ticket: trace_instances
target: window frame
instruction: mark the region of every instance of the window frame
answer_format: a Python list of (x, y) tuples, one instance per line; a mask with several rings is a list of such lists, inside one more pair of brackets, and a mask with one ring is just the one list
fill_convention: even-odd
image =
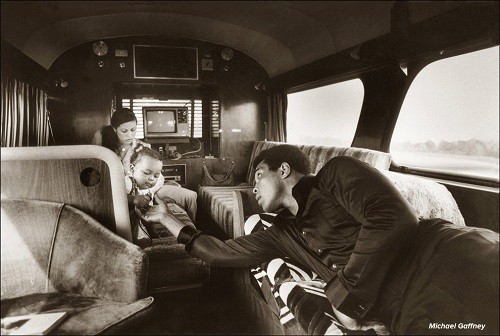
[[(413, 82), (420, 72), (429, 65), (438, 61), (494, 47), (500, 45), (488, 39), (446, 50), (441, 50), (435, 53), (427, 54), (417, 58), (409, 59), (404, 59), (399, 64), (407, 66), (407, 83), (405, 87), (405, 93), (398, 110), (396, 119), (393, 125), (389, 139), (389, 147), (386, 151), (392, 156), (390, 148), (393, 140), (393, 134), (401, 112), (401, 108), (411, 86)], [(499, 189), (500, 185), (500, 179), (477, 176), (473, 176), (463, 173), (449, 173), (431, 169), (416, 167), (410, 167), (403, 164), (398, 164), (392, 157), (389, 170), (401, 173), (414, 175), (448, 181)]]

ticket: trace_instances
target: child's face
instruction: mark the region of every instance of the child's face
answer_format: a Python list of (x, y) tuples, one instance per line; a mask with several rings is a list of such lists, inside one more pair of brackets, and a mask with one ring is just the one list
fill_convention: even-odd
[(139, 189), (147, 189), (152, 188), (156, 184), (159, 177), (161, 173), (162, 165), (162, 161), (152, 158), (148, 156), (142, 156), (139, 160), (135, 165), (131, 167), (132, 176), (137, 184)]

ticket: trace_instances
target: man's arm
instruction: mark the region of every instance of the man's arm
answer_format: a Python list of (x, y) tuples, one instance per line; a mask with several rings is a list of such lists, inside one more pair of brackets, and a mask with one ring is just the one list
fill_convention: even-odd
[(350, 317), (357, 319), (364, 317), (373, 306), (389, 269), (398, 255), (416, 231), (418, 220), (416, 213), (395, 187), (393, 183), (376, 169), (354, 158), (348, 157), (338, 157), (329, 161), (318, 174), (318, 188), (332, 194), (345, 209), (362, 224), (353, 252), (348, 262), (328, 284), (325, 289), (326, 295), (335, 308)]
[(165, 203), (155, 194), (155, 198), (158, 204), (149, 208), (146, 213), (137, 212), (139, 216), (146, 221), (159, 223), (166, 227), (177, 239), (180, 244), (184, 244), (187, 252), (191, 255), (205, 261), (208, 265), (222, 267), (249, 267), (254, 266), (282, 255), (280, 252), (277, 237), (273, 235), (273, 228), (233, 239), (222, 241), (212, 236), (203, 233), (195, 228), (185, 224), (169, 211)]

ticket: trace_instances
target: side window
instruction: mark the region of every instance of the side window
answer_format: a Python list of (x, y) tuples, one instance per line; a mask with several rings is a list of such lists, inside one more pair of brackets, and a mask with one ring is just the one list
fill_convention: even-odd
[(298, 144), (324, 145), (326, 146), (330, 145), (342, 147), (349, 147), (353, 140), (360, 114), (364, 95), (364, 88), (360, 79), (355, 79), (300, 92), (288, 94), (287, 121), (287, 142)]
[(437, 61), (428, 65), (419, 73), (410, 87), (401, 109), (391, 142), (391, 152), (394, 162), (400, 165), (451, 174), (498, 181), (499, 169), (499, 46), (482, 50)]

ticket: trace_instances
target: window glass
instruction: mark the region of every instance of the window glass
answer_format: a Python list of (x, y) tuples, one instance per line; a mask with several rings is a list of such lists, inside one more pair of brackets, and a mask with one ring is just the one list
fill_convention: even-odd
[(287, 142), (296, 144), (329, 145), (344, 147), (349, 147), (352, 143), (360, 114), (364, 93), (364, 88), (360, 79), (356, 79), (347, 81), (296, 93), (288, 94), (287, 123)]
[(418, 168), (431, 169), (439, 172), (498, 180), (499, 170), (499, 50), (498, 46), (438, 61), (430, 64), (419, 73), (412, 84), (403, 103), (391, 142), (391, 153), (395, 162), (400, 165)]

